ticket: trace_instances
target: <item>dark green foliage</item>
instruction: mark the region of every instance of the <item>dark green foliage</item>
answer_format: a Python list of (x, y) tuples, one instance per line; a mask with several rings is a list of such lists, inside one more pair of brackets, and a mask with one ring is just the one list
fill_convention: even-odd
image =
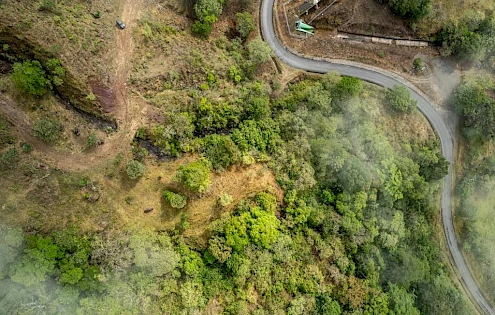
[(460, 85), (455, 91), (452, 98), (453, 103), (457, 111), (463, 118), (463, 126), (466, 130), (471, 129), (477, 135), (473, 138), (478, 137), (482, 139), (495, 136), (495, 101), (486, 94), (484, 87), (476, 83), (466, 83)]
[(39, 61), (35, 60), (29, 60), (22, 63), (14, 63), (12, 76), (11, 77), (18, 89), (31, 95), (36, 96), (42, 96), (51, 89), (51, 85), (49, 79), (47, 79), (46, 74), (41, 65)]
[(214, 104), (206, 98), (201, 98), (197, 107), (196, 131), (199, 134), (220, 133), (232, 128), (238, 124), (239, 120), (239, 110), (235, 107), (227, 103)]
[(66, 72), (65, 68), (61, 65), (60, 60), (55, 58), (51, 58), (53, 59), (48, 59), (46, 63), (46, 68), (48, 69), (49, 73), (49, 77), (52, 82), (55, 86), (59, 86), (63, 84), (63, 80), (65, 76)]
[(35, 236), (27, 236), (26, 245), (22, 258), (11, 269), (10, 275), (12, 280), (23, 285), (28, 287), (37, 283), (45, 281), (50, 276), (55, 276), (60, 283), (66, 284), (77, 285), (80, 290), (92, 290), (97, 288), (96, 276), (99, 274), (99, 269), (89, 264), (89, 256), (91, 252), (91, 243), (87, 238), (78, 236), (74, 230), (64, 230), (47, 237)]
[(161, 153), (165, 155), (174, 157), (179, 156), (181, 152), (187, 152), (191, 151), (191, 141), (195, 128), (192, 115), (188, 113), (179, 113), (177, 114), (170, 114), (166, 116), (164, 124), (156, 125), (148, 129), (139, 129), (135, 136), (137, 139), (150, 140), (154, 146), (158, 147)]
[(495, 19), (490, 15), (482, 20), (465, 20), (448, 24), (439, 32), (437, 40), (442, 46), (442, 53), (445, 55), (452, 55), (473, 60), (481, 60), (488, 54), (494, 51), (495, 47)]
[(126, 173), (130, 179), (134, 180), (139, 178), (143, 176), (145, 172), (146, 169), (145, 165), (138, 161), (135, 160), (131, 160), (127, 163), (126, 168)]
[(394, 284), (389, 284), (389, 290), (388, 294), (390, 297), (389, 304), (392, 314), (397, 315), (420, 315), (419, 310), (414, 306), (415, 297), (413, 294), (408, 292), (404, 289)]
[(218, 20), (217, 19), (214, 15), (208, 15), (201, 21), (196, 21), (192, 26), (192, 30), (193, 32), (206, 38), (212, 32), (214, 23)]
[(430, 0), (384, 0), (390, 7), (395, 14), (399, 16), (404, 18), (408, 18), (417, 20), (427, 15), (431, 10), (431, 4)]
[(210, 177), (211, 163), (205, 159), (201, 159), (201, 160), (190, 163), (186, 165), (181, 165), (176, 174), (176, 179), (183, 184), (190, 190), (194, 192), (204, 193), (208, 188), (210, 184)]
[(394, 108), (395, 110), (405, 112), (413, 110), (417, 105), (417, 101), (411, 97), (409, 90), (405, 86), (397, 85), (388, 91), (386, 97), (388, 104)]
[(231, 247), (236, 251), (241, 252), (248, 244), (252, 243), (267, 249), (278, 239), (280, 222), (275, 216), (273, 212), (275, 199), (270, 195), (260, 195), (256, 198), (263, 207), (257, 206), (250, 206), (247, 211), (238, 210), (238, 214), (234, 216), (226, 223), (224, 232), (225, 234), (225, 244)]
[(246, 100), (245, 109), (245, 115), (247, 120), (251, 119), (254, 120), (261, 120), (270, 117), (271, 112), (270, 105), (270, 101), (267, 95), (263, 95), (261, 96), (254, 96), (250, 97)]
[(254, 28), (254, 23), (253, 18), (251, 14), (247, 12), (240, 12), (235, 15), (236, 28), (240, 35), (243, 39), (247, 38), (251, 32)]
[(413, 65), (415, 70), (420, 72), (424, 70), (425, 69), (425, 65), (422, 59), (420, 58), (415, 58), (413, 62)]
[(187, 202), (186, 197), (180, 194), (172, 192), (172, 191), (167, 190), (163, 192), (163, 197), (170, 203), (171, 207), (178, 209), (181, 209), (185, 207)]
[(432, 151), (429, 147), (423, 147), (418, 153), (418, 163), (420, 167), (419, 174), (424, 177), (426, 181), (430, 181), (439, 180), (448, 175), (449, 163), (439, 152)]
[(203, 151), (204, 155), (211, 163), (214, 169), (218, 170), (222, 170), (227, 168), (231, 165), (239, 162), (240, 158), (240, 154), (239, 150), (235, 144), (229, 136), (222, 136), (214, 134), (215, 135), (210, 135), (204, 138), (203, 143)]
[(334, 89), (334, 93), (336, 94), (338, 98), (334, 100), (344, 101), (349, 99), (353, 97), (357, 97), (363, 89), (363, 83), (360, 79), (352, 77), (342, 77), (340, 81), (337, 84)]
[(19, 160), (19, 154), (18, 150), (14, 147), (13, 147), (0, 154), (0, 169), (8, 169), (15, 168), (16, 165)]
[(256, 66), (257, 66), (269, 60), (272, 55), (272, 51), (269, 45), (261, 39), (259, 38), (255, 38), (257, 39), (254, 39), (248, 43), (247, 48), (249, 55), (249, 60)]
[(223, 1), (217, 0), (198, 0), (194, 6), (194, 10), (198, 20), (194, 23), (192, 27), (192, 31), (197, 34), (207, 37), (211, 32), (214, 24), (222, 12), (222, 7)]
[(315, 314), (322, 315), (338, 315), (342, 314), (342, 311), (340, 306), (338, 302), (332, 299), (329, 295), (321, 294), (316, 297), (316, 305)]
[(261, 121), (246, 120), (239, 124), (239, 129), (233, 130), (231, 137), (234, 142), (242, 152), (247, 152), (251, 150), (257, 150), (260, 152), (274, 153), (280, 141), (279, 129), (276, 123), (271, 119), (266, 119)]
[(46, 142), (53, 142), (59, 139), (62, 130), (62, 126), (55, 120), (48, 118), (43, 118), (36, 121), (33, 126), (34, 135), (39, 138)]

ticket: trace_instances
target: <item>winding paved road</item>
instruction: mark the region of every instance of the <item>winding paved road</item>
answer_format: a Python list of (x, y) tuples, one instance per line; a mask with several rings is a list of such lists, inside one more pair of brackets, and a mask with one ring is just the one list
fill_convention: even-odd
[(479, 308), (487, 314), (495, 315), (495, 311), (479, 288), (466, 264), (459, 247), (454, 229), (451, 208), (452, 180), (452, 169), (454, 146), (454, 138), (444, 121), (427, 98), (416, 88), (412, 84), (392, 73), (379, 69), (374, 70), (363, 64), (334, 61), (315, 60), (302, 57), (288, 51), (276, 37), (274, 29), (274, 0), (263, 0), (260, 14), (262, 34), (265, 40), (271, 47), (278, 58), (289, 66), (315, 73), (325, 73), (335, 69), (342, 75), (355, 77), (387, 88), (391, 88), (396, 85), (405, 85), (410, 91), (412, 96), (417, 100), (419, 109), (429, 121), (436, 132), (440, 140), (443, 154), (450, 163), (449, 172), (445, 179), (441, 202), (443, 225), (449, 249), (454, 262), (462, 281)]

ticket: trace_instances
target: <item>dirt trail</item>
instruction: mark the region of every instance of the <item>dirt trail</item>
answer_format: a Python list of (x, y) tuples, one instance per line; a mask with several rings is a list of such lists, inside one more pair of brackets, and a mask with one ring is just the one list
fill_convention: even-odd
[(131, 66), (131, 61), (134, 45), (132, 36), (133, 30), (140, 15), (144, 0), (125, 0), (123, 12), (121, 18), (127, 25), (126, 29), (119, 31), (116, 43), (117, 51), (115, 60), (116, 66), (113, 88), (116, 92), (116, 107), (113, 113), (117, 120), (119, 127), (119, 131), (105, 138), (105, 143), (91, 151), (85, 152), (70, 152), (58, 150), (34, 137), (32, 123), (27, 115), (7, 96), (0, 94), (0, 114), (8, 121), (13, 124), (20, 138), (32, 144), (34, 148), (33, 155), (59, 169), (73, 171), (81, 171), (95, 166), (104, 160), (112, 158), (119, 152), (124, 151), (130, 143), (138, 127), (144, 123), (143, 117), (146, 117), (147, 105), (138, 99), (129, 99), (126, 90), (126, 82)]

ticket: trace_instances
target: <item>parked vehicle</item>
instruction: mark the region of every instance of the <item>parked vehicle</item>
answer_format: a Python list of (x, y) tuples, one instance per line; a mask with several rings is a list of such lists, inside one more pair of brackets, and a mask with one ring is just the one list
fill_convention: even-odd
[(125, 29), (126, 26), (125, 23), (118, 19), (116, 21), (117, 26), (121, 29)]

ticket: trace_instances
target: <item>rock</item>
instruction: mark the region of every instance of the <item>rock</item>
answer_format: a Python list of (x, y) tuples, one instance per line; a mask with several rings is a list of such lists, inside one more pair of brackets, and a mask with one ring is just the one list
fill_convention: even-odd
[(148, 213), (154, 210), (154, 208), (146, 208), (144, 211), (144, 213)]

